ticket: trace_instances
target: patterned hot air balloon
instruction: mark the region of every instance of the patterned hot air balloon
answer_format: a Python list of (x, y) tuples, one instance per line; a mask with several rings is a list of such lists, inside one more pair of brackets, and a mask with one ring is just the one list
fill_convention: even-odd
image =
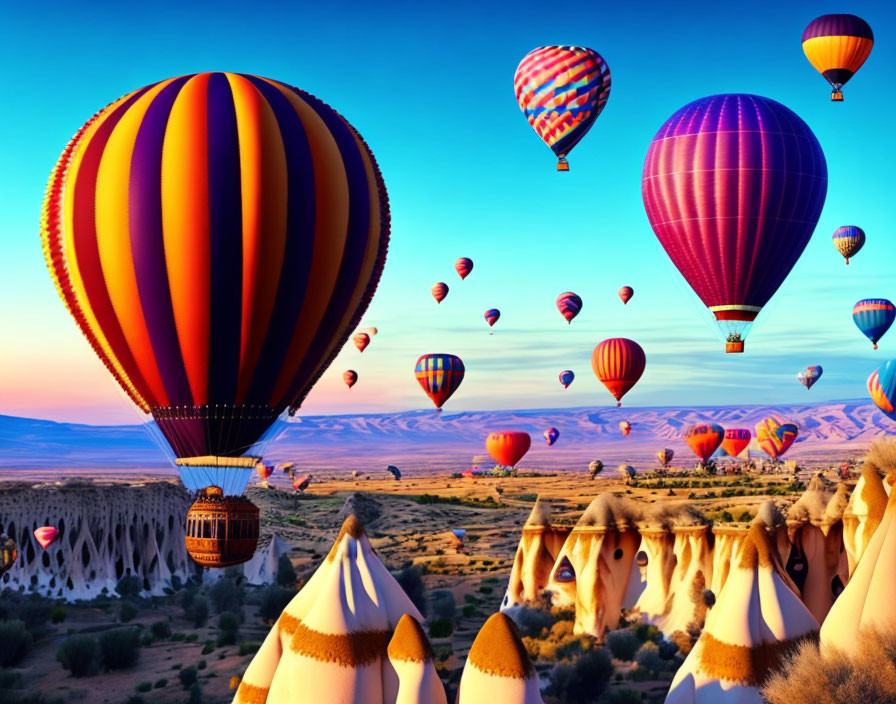
[(618, 294), (619, 297), (625, 305), (633, 297), (634, 291), (632, 287), (628, 286), (624, 286), (619, 289)]
[(415, 368), (415, 376), (426, 394), (433, 402), (437, 409), (441, 407), (459, 387), (464, 377), (465, 369), (463, 362), (459, 357), (449, 354), (425, 354), (418, 358)]
[(859, 252), (865, 243), (866, 239), (866, 235), (862, 229), (856, 226), (840, 226), (833, 234), (832, 239), (834, 245), (846, 261), (846, 265), (849, 265), (849, 259)]
[(369, 335), (365, 332), (359, 332), (352, 336), (352, 340), (359, 352), (363, 352), (370, 343), (371, 339)]
[(581, 298), (573, 292), (566, 292), (559, 295), (556, 300), (556, 305), (562, 316), (567, 320), (568, 324), (578, 315), (581, 310), (583, 303)]
[(14, 565), (18, 558), (18, 554), (17, 545), (15, 539), (4, 533), (0, 535), (0, 578)]
[(55, 527), (49, 526), (43, 526), (36, 529), (33, 533), (35, 538), (44, 550), (51, 544), (53, 543), (58, 535), (58, 531)]
[(853, 320), (862, 333), (873, 343), (873, 349), (878, 350), (878, 343), (896, 319), (896, 306), (890, 301), (886, 299), (864, 299), (855, 304), (852, 312)]
[(257, 475), (258, 475), (261, 481), (266, 487), (267, 481), (274, 471), (274, 466), (263, 462), (258, 462), (255, 467)]
[(313, 475), (310, 474), (306, 475), (295, 476), (293, 479), (293, 484), (295, 492), (303, 493), (306, 491), (311, 482)]
[(544, 432), (545, 439), (548, 446), (552, 446), (556, 442), (559, 437), (559, 429), (552, 427)]
[(749, 429), (737, 428), (732, 428), (724, 430), (724, 437), (721, 443), (721, 447), (727, 455), (734, 457), (738, 456), (750, 443), (752, 436)]
[(620, 430), (623, 436), (627, 436), (631, 433), (632, 425), (627, 421), (620, 421), (619, 426)]
[(621, 406), (621, 399), (639, 380), (644, 371), (646, 363), (646, 358), (643, 350), (637, 342), (624, 338), (612, 338), (600, 342), (593, 351), (591, 362), (594, 373), (614, 397), (617, 401), (617, 406)]
[(588, 467), (589, 471), (590, 478), (593, 480), (597, 475), (603, 471), (604, 467), (603, 462), (599, 460), (595, 460), (590, 462)]
[(722, 443), (725, 432), (723, 428), (716, 424), (697, 424), (688, 428), (685, 434), (685, 438), (689, 447), (700, 460), (705, 463), (719, 447)]
[(757, 315), (785, 279), (808, 243), (824, 203), (827, 186), (827, 168), (822, 150), (812, 131), (795, 113), (773, 100), (753, 95), (731, 94), (705, 97), (680, 108), (659, 130), (648, 151), (643, 170), (642, 195), (650, 225), (671, 260), (713, 315), (727, 340), (726, 352), (742, 352), (746, 335)]
[(462, 280), (466, 278), (473, 269), (474, 265), (473, 261), (466, 257), (458, 258), (453, 266)]
[(486, 449), (491, 457), (500, 465), (507, 467), (513, 467), (519, 462), (529, 449), (531, 444), (531, 438), (528, 433), (519, 431), (497, 431), (489, 434), (486, 440)]
[(449, 289), (448, 285), (443, 282), (438, 282), (431, 287), (431, 294), (438, 304), (448, 295)]
[(823, 368), (819, 365), (813, 365), (798, 373), (797, 378), (808, 390), (820, 379), (823, 373)]
[(674, 457), (674, 450), (667, 448), (665, 448), (657, 452), (656, 456), (664, 468), (668, 467)]
[(484, 313), (484, 317), (490, 328), (497, 322), (501, 315), (499, 309), (489, 309)]
[(354, 370), (346, 370), (342, 376), (344, 382), (348, 387), (349, 389), (355, 385), (358, 379), (358, 373)]
[(799, 429), (797, 425), (783, 420), (775, 416), (769, 416), (755, 425), (756, 440), (760, 448), (773, 458), (777, 459), (785, 453), (797, 438)]
[(882, 365), (870, 375), (867, 381), (867, 386), (871, 397), (876, 406), (890, 419), (896, 421), (896, 360), (890, 360)]
[(589, 130), (605, 106), (610, 92), (611, 80), (609, 68), (600, 54), (590, 48), (570, 46), (544, 46), (529, 52), (517, 67), (514, 78), (514, 90), (519, 105), (533, 129), (558, 157), (557, 171), (568, 171), (567, 155)]
[(843, 101), (842, 87), (861, 67), (871, 52), (874, 40), (871, 28), (864, 20), (852, 14), (831, 14), (818, 17), (807, 26), (802, 36), (802, 46), (805, 54), (811, 64), (831, 84), (832, 90), (831, 101)]
[(559, 379), (560, 383), (565, 387), (563, 388), (568, 388), (574, 380), (575, 376), (574, 372), (571, 370), (563, 370), (559, 375)]
[(466, 530), (464, 529), (451, 529), (451, 541), (454, 547), (459, 551), (464, 548), (464, 541)]

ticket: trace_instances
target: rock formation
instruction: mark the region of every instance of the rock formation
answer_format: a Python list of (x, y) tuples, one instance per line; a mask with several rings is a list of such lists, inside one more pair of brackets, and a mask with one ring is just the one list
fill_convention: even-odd
[(272, 584), (276, 578), (280, 556), (289, 553), (290, 546), (276, 534), (261, 535), (254, 556), (247, 562), (242, 565), (243, 573), (248, 584), (257, 585)]
[(888, 496), (884, 482), (881, 478), (876, 467), (871, 462), (865, 461), (861, 475), (854, 489), (843, 515), (843, 540), (847, 555), (849, 575), (851, 577), (873, 535), (883, 518), (887, 504)]
[(387, 651), (389, 660), (399, 679), (399, 690), (394, 704), (447, 704), (445, 690), (436, 672), (433, 662), (433, 652), (427, 637), (418, 621), (406, 613), (401, 618), (389, 643)]

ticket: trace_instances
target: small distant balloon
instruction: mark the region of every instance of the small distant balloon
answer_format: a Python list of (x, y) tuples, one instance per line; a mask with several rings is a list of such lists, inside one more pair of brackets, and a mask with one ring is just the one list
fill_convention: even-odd
[(841, 226), (833, 233), (832, 240), (835, 247), (845, 259), (847, 265), (849, 265), (850, 258), (859, 252), (865, 243), (866, 239), (865, 232), (860, 228), (856, 226)]
[(568, 324), (578, 315), (581, 310), (583, 303), (581, 298), (573, 292), (566, 292), (559, 295), (556, 300), (556, 306), (563, 317), (567, 320)]
[(311, 482), (313, 475), (309, 474), (294, 477), (293, 484), (295, 491), (302, 493), (306, 491)]
[(852, 312), (853, 320), (862, 333), (873, 343), (873, 349), (878, 350), (878, 342), (890, 328), (896, 318), (896, 306), (887, 299), (864, 299), (855, 304)]
[(501, 315), (500, 310), (495, 308), (487, 310), (484, 314), (484, 317), (490, 328), (497, 322)]
[(621, 399), (637, 382), (643, 374), (646, 364), (645, 353), (638, 343), (625, 338), (612, 338), (600, 342), (593, 351), (591, 362), (594, 373), (614, 397), (617, 401), (617, 406), (621, 406)]
[(0, 577), (8, 571), (15, 563), (18, 557), (17, 545), (15, 539), (5, 534), (0, 534)]
[(471, 272), (473, 270), (474, 264), (472, 260), (466, 257), (462, 257), (457, 259), (454, 265), (455, 269), (462, 280), (466, 278)]
[(52, 544), (58, 535), (58, 531), (55, 527), (49, 526), (38, 527), (34, 532), (34, 536), (43, 549), (45, 549), (51, 544)]
[(346, 370), (342, 376), (344, 382), (348, 387), (349, 389), (355, 385), (358, 379), (358, 373), (354, 370)]
[(656, 456), (664, 468), (668, 467), (674, 457), (674, 450), (667, 448), (665, 448), (657, 452)]
[(634, 291), (630, 286), (624, 286), (619, 289), (618, 294), (619, 297), (625, 305), (633, 297)]
[(267, 482), (268, 478), (273, 474), (274, 470), (274, 466), (263, 462), (258, 462), (256, 465), (256, 472), (262, 482)]
[(402, 475), (398, 467), (391, 465), (387, 465), (387, 471), (392, 475), (395, 480), (400, 480)]
[(636, 472), (633, 466), (626, 464), (620, 464), (617, 469), (623, 479), (630, 480), (636, 478)]
[(359, 351), (363, 353), (363, 352), (370, 343), (371, 339), (369, 335), (363, 332), (360, 332), (353, 335), (352, 339), (355, 345)]
[(436, 302), (440, 304), (445, 298), (448, 294), (449, 288), (447, 284), (443, 282), (438, 282), (431, 287), (431, 293)]
[(619, 426), (620, 430), (623, 436), (628, 436), (631, 432), (632, 428), (631, 424), (627, 421), (620, 421)]
[(545, 439), (548, 446), (552, 446), (556, 442), (559, 437), (559, 431), (556, 427), (552, 427), (544, 432)]
[(375, 327), (368, 327), (363, 330), (371, 337), (371, 338), (377, 335), (378, 331), (379, 330)]
[(798, 373), (797, 378), (808, 390), (821, 378), (823, 371), (821, 365), (813, 365)]
[(599, 473), (603, 471), (604, 467), (603, 462), (599, 460), (595, 460), (590, 462), (588, 467), (589, 471), (590, 478), (593, 480)]
[(559, 375), (559, 379), (564, 388), (568, 388), (575, 378), (575, 373), (571, 370), (563, 370)]

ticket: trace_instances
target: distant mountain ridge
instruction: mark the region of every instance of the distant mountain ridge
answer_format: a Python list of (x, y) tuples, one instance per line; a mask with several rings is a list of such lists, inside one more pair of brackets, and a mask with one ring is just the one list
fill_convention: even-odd
[[(676, 459), (693, 459), (682, 437), (683, 430), (694, 422), (711, 421), (726, 427), (749, 427), (772, 413), (797, 423), (801, 432), (788, 457), (815, 458), (860, 451), (876, 436), (894, 431), (896, 427), (868, 400), (847, 400), (810, 404), (764, 405), (718, 407), (609, 407), (449, 412), (415, 411), (387, 414), (320, 416), (299, 416), (284, 424), (281, 434), (267, 447), (266, 456), (271, 461), (294, 461), (310, 469), (370, 469), (384, 462), (401, 463), (414, 468), (438, 470), (465, 468), (476, 455), (485, 455), (484, 440), (489, 432), (505, 428), (527, 431), (534, 437), (531, 449), (520, 467), (547, 468), (577, 467), (595, 458), (611, 461), (649, 462), (658, 449), (669, 447), (676, 451)], [(90, 426), (0, 415), (0, 468), (162, 469), (170, 466), (161, 450), (141, 426)], [(548, 449), (541, 434), (552, 425), (560, 430), (560, 440)], [(617, 426), (622, 419), (633, 423), (632, 435), (623, 438)], [(488, 467), (492, 460), (479, 458)]]

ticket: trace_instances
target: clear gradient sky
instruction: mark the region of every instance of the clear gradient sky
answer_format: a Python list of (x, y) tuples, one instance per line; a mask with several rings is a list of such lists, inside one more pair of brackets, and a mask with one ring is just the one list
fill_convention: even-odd
[[(69, 137), (99, 108), (133, 89), (172, 76), (211, 69), (261, 74), (307, 89), (339, 110), (365, 137), (382, 167), (392, 206), (392, 240), (383, 278), (363, 323), (381, 331), (362, 356), (349, 343), (303, 405), (303, 414), (382, 412), (431, 408), (413, 376), (414, 360), (424, 352), (451, 352), (464, 358), (468, 375), (445, 411), (613, 404), (590, 370), (590, 352), (601, 339), (621, 335), (639, 341), (647, 353), (647, 371), (625, 402), (634, 406), (796, 402), (865, 397), (865, 378), (880, 363), (896, 355), (896, 332), (891, 331), (876, 353), (851, 322), (851, 306), (862, 297), (896, 297), (896, 203), (894, 105), (896, 7), (891, 1), (795, 2), (601, 2), (558, 10), (543, 2), (297, 2), (207, 2), (7, 4), (0, 32), (0, 61), (5, 67), (0, 142), (0, 413), (94, 423), (131, 423), (138, 417), (82, 337), (54, 290), (42, 257), (38, 224), (46, 178)], [(655, 131), (676, 109), (698, 97), (725, 92), (752, 92), (778, 100), (797, 112), (815, 132), (827, 157), (830, 189), (818, 227), (800, 261), (754, 327), (743, 355), (725, 355), (700, 303), (671, 265), (649, 227), (641, 200), (640, 179), (644, 156)], [(536, 46), (561, 43), (591, 46), (606, 58), (614, 79), (609, 102), (593, 129), (570, 155), (571, 172), (557, 174), (553, 155), (526, 123), (515, 101), (511, 81), (519, 59)], [(845, 89), (845, 103), (831, 104), (828, 85), (803, 56), (799, 38), (808, 21), (826, 12), (850, 12), (865, 18), (875, 31), (875, 46), (867, 63)], [(829, 236), (842, 223), (863, 226), (869, 241), (847, 268)], [(583, 312), (569, 327), (554, 307), (555, 296), (568, 289), (584, 298)], [(823, 364), (824, 378), (808, 393), (794, 378), (808, 364)], [(476, 268), (463, 283), (452, 268), (457, 256), (471, 256)], [(447, 281), (452, 291), (439, 307), (428, 292), (434, 281)], [(482, 315), (491, 306), (503, 312), (491, 337)], [(564, 392), (556, 376), (565, 367), (576, 371), (577, 380)], [(634, 286), (635, 298), (625, 307), (615, 296), (622, 284)], [(350, 392), (340, 378), (346, 368), (356, 369), (361, 379)]]

